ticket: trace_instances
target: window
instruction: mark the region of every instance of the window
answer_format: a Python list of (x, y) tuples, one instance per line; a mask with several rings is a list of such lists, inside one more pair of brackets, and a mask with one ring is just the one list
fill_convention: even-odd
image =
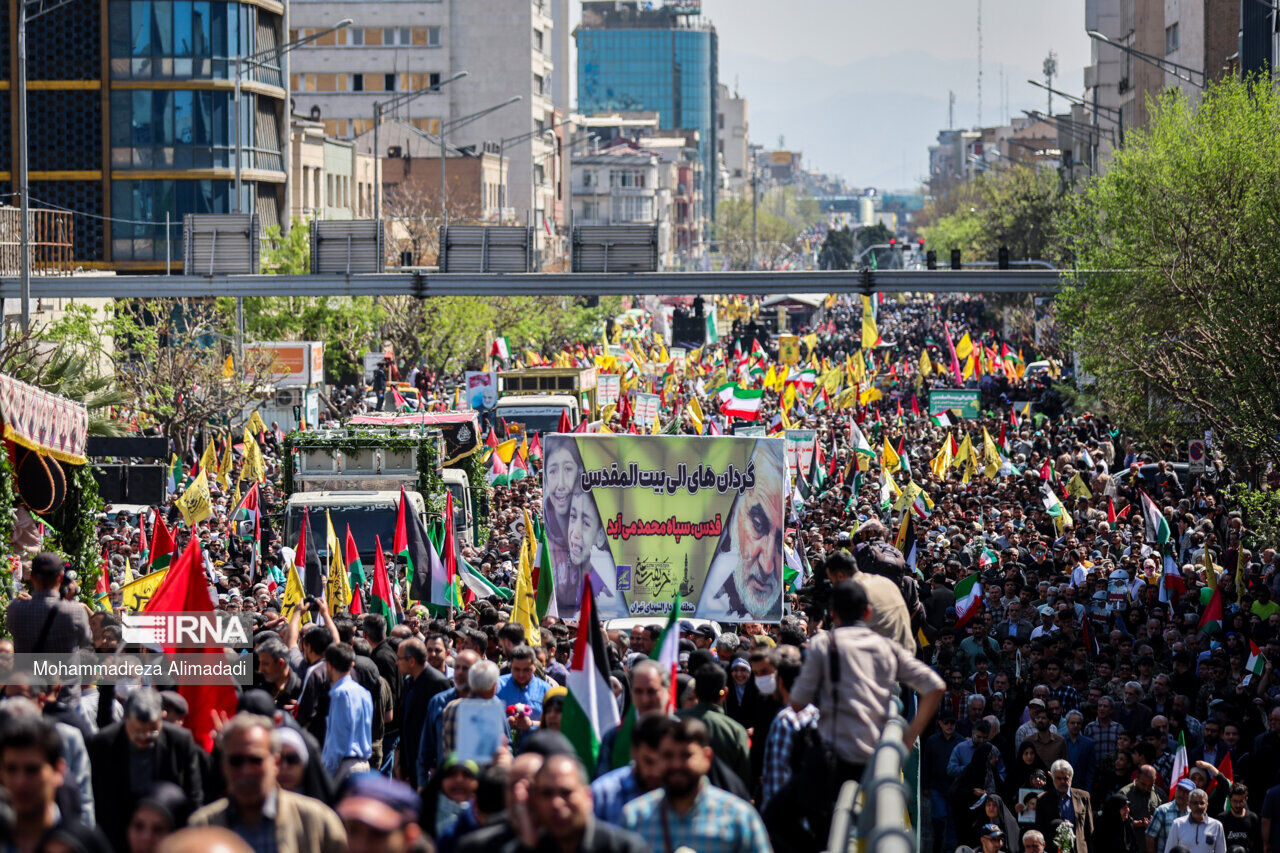
[(364, 74), (357, 73), (352, 75), (351, 79), (352, 81), (352, 91), (357, 92), (364, 91)]
[(595, 186), (595, 175), (593, 170), (584, 170), (582, 173), (582, 186), (589, 188)]
[(1179, 48), (1179, 30), (1178, 23), (1176, 22), (1165, 28), (1165, 54), (1170, 54), (1176, 52)]
[(633, 188), (643, 188), (646, 184), (645, 174), (643, 170), (627, 169), (616, 169), (610, 172), (610, 187)]
[(384, 82), (383, 91), (396, 91), (396, 75), (393, 73), (383, 74)]
[(416, 27), (412, 29), (412, 41), (413, 45), (418, 46), (439, 47), (441, 43), (441, 27)]
[(410, 121), (411, 125), (430, 134), (437, 135), (440, 133), (440, 124), (441, 120), (438, 118), (415, 118)]
[(644, 196), (619, 196), (611, 199), (612, 205), (612, 218), (614, 222), (620, 223), (652, 220), (652, 200)]
[(535, 94), (544, 94), (544, 88), (545, 82), (543, 76), (534, 73), (533, 78), (533, 90)]
[(382, 44), (385, 46), (409, 46), (413, 44), (412, 35), (412, 28), (406, 27), (398, 28), (382, 28), (381, 32), (382, 36)]
[(544, 35), (542, 31), (535, 28), (532, 32), (534, 49), (540, 52), (544, 52)]

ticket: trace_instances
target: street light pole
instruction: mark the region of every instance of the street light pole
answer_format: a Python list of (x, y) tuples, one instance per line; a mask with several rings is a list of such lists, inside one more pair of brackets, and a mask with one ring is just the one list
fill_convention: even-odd
[[(373, 105), (373, 144), (372, 153), (376, 160), (381, 158), (379, 145), (380, 127), (383, 115), (389, 110), (395, 109), (423, 95), (438, 93), (444, 86), (469, 76), (469, 72), (464, 70), (456, 73), (432, 86), (418, 90), (399, 94), (385, 101), (375, 101)], [(374, 219), (381, 217), (381, 179), (375, 182), (374, 205)]]
[[(1116, 48), (1156, 67), (1180, 80), (1198, 88), (1203, 89), (1207, 87), (1207, 72), (1202, 69), (1197, 69), (1156, 56), (1152, 55), (1116, 41), (1096, 30), (1089, 30), (1085, 32), (1091, 39), (1109, 44)], [(1183, 76), (1178, 72), (1184, 72), (1188, 75), (1198, 75), (1201, 81), (1197, 82), (1190, 76)]]
[(30, 329), (30, 253), (29, 214), (28, 145), (27, 85), (26, 67), (27, 63), (26, 29), (27, 4), (24, 0), (18, 15), (17, 49), (18, 53), (18, 85), (19, 135), (18, 186), (20, 213), (20, 242), (21, 254), (20, 265), (21, 329), (25, 334)]

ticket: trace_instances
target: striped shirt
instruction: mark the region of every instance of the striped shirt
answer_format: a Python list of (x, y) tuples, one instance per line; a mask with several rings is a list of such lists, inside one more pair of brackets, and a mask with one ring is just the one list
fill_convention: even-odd
[(818, 709), (812, 705), (808, 705), (799, 712), (789, 706), (784, 707), (773, 720), (766, 739), (763, 768), (761, 807), (763, 809), (788, 781), (791, 775), (791, 762), (792, 748), (796, 733), (805, 727), (814, 724), (818, 716)]
[(745, 801), (713, 786), (704, 780), (689, 812), (682, 815), (667, 806), (665, 790), (660, 789), (650, 792), (627, 804), (623, 810), (622, 826), (639, 834), (652, 850), (676, 850), (683, 847), (703, 853), (766, 853), (772, 849), (763, 823), (757, 812)]

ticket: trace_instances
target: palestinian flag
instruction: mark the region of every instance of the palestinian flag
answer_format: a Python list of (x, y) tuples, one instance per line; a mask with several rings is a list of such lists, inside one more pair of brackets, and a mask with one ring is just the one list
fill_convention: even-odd
[(1188, 776), (1190, 767), (1185, 741), (1185, 731), (1179, 731), (1178, 747), (1170, 776), (1170, 784), (1168, 800), (1172, 801), (1179, 781)]
[(975, 572), (956, 585), (956, 627), (961, 629), (982, 607), (982, 582), (978, 578), (979, 573)]
[(579, 617), (578, 631), (570, 663), (566, 684), (568, 695), (565, 703), (562, 730), (574, 746), (585, 767), (596, 767), (600, 742), (606, 731), (618, 725), (620, 718), (609, 683), (608, 660), (604, 637), (597, 619), (593, 592), (588, 578), (584, 578)]
[(149, 549), (149, 572), (159, 571), (168, 567), (176, 550), (176, 544), (160, 513), (156, 509), (151, 542)]
[[(443, 542), (438, 564), (432, 563), (431, 592), (430, 602), (440, 606), (455, 607), (464, 607), (463, 597), (457, 582), (457, 565), (458, 561), (454, 523), (454, 508), (452, 491), (445, 489), (445, 508), (442, 520), (443, 528)], [(427, 548), (430, 544), (423, 530), (422, 536)]]
[(348, 523), (346, 533), (344, 548), (345, 564), (349, 579), (349, 584), (353, 592), (359, 589), (367, 580), (359, 553)]
[(1223, 608), (1220, 589), (1214, 589), (1209, 602), (1199, 622), (1198, 629), (1204, 634), (1212, 634), (1221, 629), (1223, 618)]
[(850, 441), (855, 453), (857, 471), (869, 471), (871, 464), (877, 460), (876, 453), (855, 421), (850, 420)]
[(1171, 533), (1167, 520), (1156, 504), (1144, 492), (1140, 491), (1145, 531), (1145, 541), (1153, 543), (1159, 546), (1163, 546), (1169, 541)]
[(516, 453), (509, 467), (508, 481), (508, 485), (513, 484), (530, 476), (530, 473), (526, 462), (522, 459), (520, 454)]
[(946, 411), (942, 411), (935, 415), (930, 415), (929, 419), (932, 424), (939, 427), (951, 427), (952, 423)]
[[(444, 564), (428, 534), (422, 519), (415, 513), (408, 510), (406, 498), (402, 489), (401, 498), (401, 518), (397, 525), (397, 544), (403, 545), (403, 550), (397, 550), (396, 555), (406, 558), (406, 576), (409, 580), (409, 599), (443, 605), (447, 582)], [(405, 538), (403, 543), (399, 542), (401, 521), (405, 526)], [(437, 595), (441, 598), (440, 602), (434, 601)], [(446, 488), (446, 495), (451, 495)]]
[(730, 388), (729, 398), (722, 403), (721, 412), (724, 416), (750, 421), (756, 420), (759, 416), (762, 404), (763, 389), (744, 389), (739, 386), (735, 385)]
[(508, 466), (503, 463), (501, 458), (496, 452), (492, 454), (490, 468), (486, 475), (486, 479), (491, 486), (505, 486), (510, 484), (510, 471)]
[(393, 627), (398, 623), (393, 595), (384, 559), (380, 538), (375, 536), (375, 550), (374, 573), (372, 588), (372, 612), (379, 613), (384, 616), (387, 622), (388, 628)]
[(1060, 533), (1068, 527), (1073, 526), (1073, 522), (1060, 500), (1049, 485), (1048, 481), (1041, 481), (1042, 500), (1047, 512), (1053, 520), (1056, 528)]
[(1260, 678), (1265, 670), (1265, 659), (1261, 656), (1261, 652), (1257, 645), (1250, 639), (1250, 652), (1245, 667), (1245, 676), (1243, 684), (1247, 685), (1256, 678)]
[(535, 432), (532, 441), (529, 445), (528, 456), (529, 459), (542, 459), (542, 451), (539, 434)]

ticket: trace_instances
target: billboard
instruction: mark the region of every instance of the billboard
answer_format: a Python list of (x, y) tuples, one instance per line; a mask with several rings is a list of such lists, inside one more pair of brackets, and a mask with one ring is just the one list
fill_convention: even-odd
[(961, 418), (977, 418), (980, 413), (979, 407), (980, 391), (976, 389), (934, 389), (929, 391), (928, 411), (931, 416), (947, 411), (956, 410)]
[[(266, 342), (244, 343), (248, 364), (263, 364), (263, 374), (261, 378), (250, 373), (250, 378), (267, 380), (277, 387), (308, 387), (323, 383), (323, 342), (313, 341), (290, 341), (286, 342)], [(260, 354), (255, 362), (255, 352)]]
[(468, 407), (475, 410), (493, 408), (497, 401), (497, 387), (496, 374), (492, 371), (464, 371), (465, 389), (465, 402)]
[(600, 618), (667, 614), (678, 592), (682, 614), (724, 622), (777, 622), (781, 619), (784, 582), (782, 544), (787, 483), (782, 440), (768, 438), (557, 434), (544, 437), (543, 508), (554, 579), (556, 608), (561, 618), (574, 618), (578, 612), (584, 579), (590, 577)]
[(816, 431), (812, 429), (794, 429), (785, 431), (785, 458), (793, 481), (807, 479), (815, 452), (816, 440)]

